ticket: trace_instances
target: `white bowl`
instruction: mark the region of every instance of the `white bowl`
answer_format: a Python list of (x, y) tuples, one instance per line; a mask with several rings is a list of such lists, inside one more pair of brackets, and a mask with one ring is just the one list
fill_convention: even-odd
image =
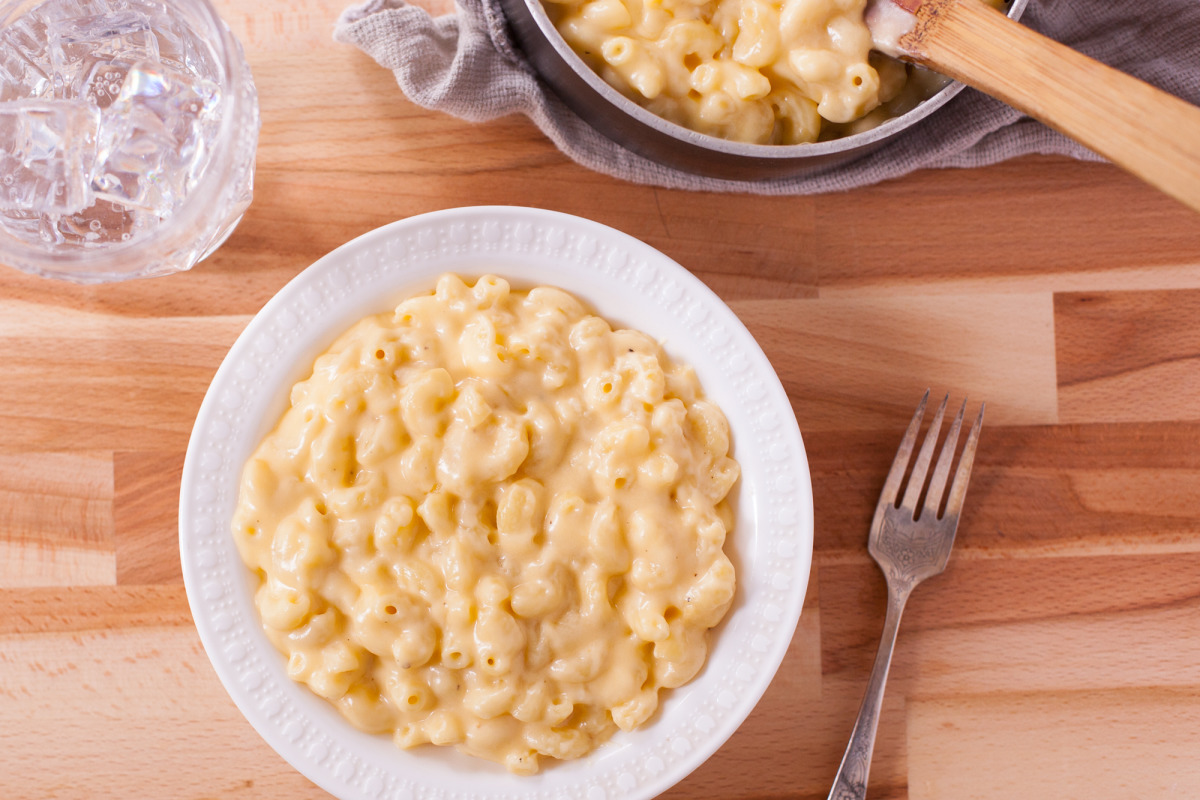
[[(788, 398), (765, 356), (736, 316), (698, 279), (653, 248), (600, 224), (555, 212), (515, 207), (475, 207), (436, 212), (393, 223), (357, 238), (316, 262), (282, 289), (247, 326), (217, 372), (198, 415), (187, 453), (180, 498), (180, 551), (188, 599), (202, 641), (217, 674), (242, 713), (276, 751), (309, 779), (343, 800), (390, 798), (578, 798), (589, 800), (653, 797), (685, 777), (726, 741), (755, 706), (782, 660), (800, 614), (811, 565), (813, 521), (810, 476), (801, 438)], [(466, 277), (493, 272), (518, 287), (549, 283), (570, 291), (616, 325), (640, 329), (660, 339), (669, 355), (694, 366), (706, 394), (727, 413), (742, 476), (736, 490), (736, 523), (726, 548), (738, 569), (738, 590), (731, 612), (713, 633), (711, 653), (703, 671), (687, 686), (664, 692), (660, 710), (642, 730), (618, 734), (583, 760), (548, 764), (539, 775), (523, 777), (444, 747), (396, 748), (389, 737), (369, 735), (354, 728), (329, 704), (286, 676), (284, 659), (267, 641), (251, 598), (256, 580), (236, 553), (230, 528), (243, 463), (285, 410), (291, 385), (310, 374), (312, 362), (339, 334), (363, 316), (391, 309), (403, 298), (432, 289), (437, 276), (450, 270)]]

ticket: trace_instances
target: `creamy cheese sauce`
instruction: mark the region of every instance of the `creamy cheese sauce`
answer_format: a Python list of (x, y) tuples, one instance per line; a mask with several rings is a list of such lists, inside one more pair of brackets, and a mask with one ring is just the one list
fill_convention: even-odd
[(292, 391), (290, 408), (245, 466), (233, 532), (242, 557), (261, 579), (255, 598), (267, 636), (286, 657), (288, 674), (331, 702), (353, 723), (366, 731), (390, 733), (399, 746), (452, 745), (521, 773), (537, 772), (540, 757), (580, 758), (620, 729), (632, 730), (655, 714), (660, 689), (680, 686), (696, 675), (707, 655), (707, 631), (721, 620), (734, 597), (735, 571), (723, 548), (733, 517), (726, 499), (739, 476), (724, 415), (704, 395), (692, 369), (672, 362), (650, 336), (611, 327), (561, 290), (543, 287), (520, 293), (491, 275), (469, 285), (451, 275), (439, 279), (435, 293), (406, 300), (395, 311), (364, 319), (339, 338)]

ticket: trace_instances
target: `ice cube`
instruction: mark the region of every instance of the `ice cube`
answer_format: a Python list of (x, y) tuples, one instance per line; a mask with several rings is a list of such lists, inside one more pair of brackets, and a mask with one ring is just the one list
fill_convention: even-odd
[(188, 190), (207, 161), (209, 146), (219, 120), (220, 92), (217, 84), (166, 69), (163, 65), (142, 62), (133, 66), (126, 76), (117, 98), (104, 112), (98, 139), (97, 163), (92, 188), (96, 196), (164, 216), (169, 215)]
[(43, 216), (34, 212), (19, 211), (0, 207), (0, 227), (15, 239), (31, 243), (41, 242), (40, 229), (40, 221)]
[(0, 205), (5, 210), (60, 214), (76, 213), (92, 203), (90, 184), (94, 166), (100, 112), (92, 106), (51, 99), (47, 100), (14, 100), (0, 103)]
[(62, 89), (63, 75), (57, 75), (52, 54), (51, 39), (65, 31), (69, 33), (79, 27), (74, 20), (94, 17), (98, 14), (109, 15), (130, 10), (126, 0), (47, 0), (28, 9), (18, 15), (13, 11), (0, 31), (0, 102), (19, 99), (49, 98)]
[(52, 69), (48, 49), (47, 32), (44, 20), (33, 14), (27, 14), (0, 31), (0, 102), (20, 99), (47, 98), (53, 94)]
[(188, 74), (219, 81), (222, 70), (219, 57), (215, 54), (212, 43), (196, 33), (184, 15), (166, 15), (156, 16), (150, 11), (146, 12), (152, 16), (152, 24), (157, 34), (160, 52), (160, 60), (169, 67)]
[(114, 102), (129, 71), (133, 67), (130, 63), (115, 59), (113, 60), (100, 60), (92, 62), (86, 73), (81, 77), (77, 91), (90, 103), (103, 110)]
[(50, 26), (50, 55), (55, 80), (56, 96), (65, 99), (85, 98), (103, 108), (112, 102), (125, 75), (134, 63), (145, 60), (156, 61), (159, 57), (157, 38), (146, 15), (132, 10), (99, 14), (62, 20)]
[(44, 0), (46, 1), (35, 5), (27, 12), (27, 17), (35, 17), (51, 27), (62, 21), (101, 14), (109, 14), (130, 9), (128, 0)]

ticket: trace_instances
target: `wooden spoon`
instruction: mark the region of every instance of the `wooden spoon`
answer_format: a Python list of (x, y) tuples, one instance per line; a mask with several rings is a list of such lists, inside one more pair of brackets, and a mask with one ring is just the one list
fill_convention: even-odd
[(1014, 22), (980, 0), (869, 0), (865, 17), (877, 50), (925, 66), (990, 94), (1081, 143), (1150, 184), (1200, 212), (1200, 108), (1098, 62)]

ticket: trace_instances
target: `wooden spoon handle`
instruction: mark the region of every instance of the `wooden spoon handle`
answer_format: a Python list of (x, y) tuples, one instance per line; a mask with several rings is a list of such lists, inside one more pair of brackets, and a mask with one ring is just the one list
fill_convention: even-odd
[(1200, 211), (1200, 109), (1130, 76), (1102, 64), (1014, 22), (979, 0), (925, 0), (915, 12), (918, 20), (914, 29), (899, 40), (900, 48), (912, 60), (982, 90), (1067, 135), (1192, 208)]

